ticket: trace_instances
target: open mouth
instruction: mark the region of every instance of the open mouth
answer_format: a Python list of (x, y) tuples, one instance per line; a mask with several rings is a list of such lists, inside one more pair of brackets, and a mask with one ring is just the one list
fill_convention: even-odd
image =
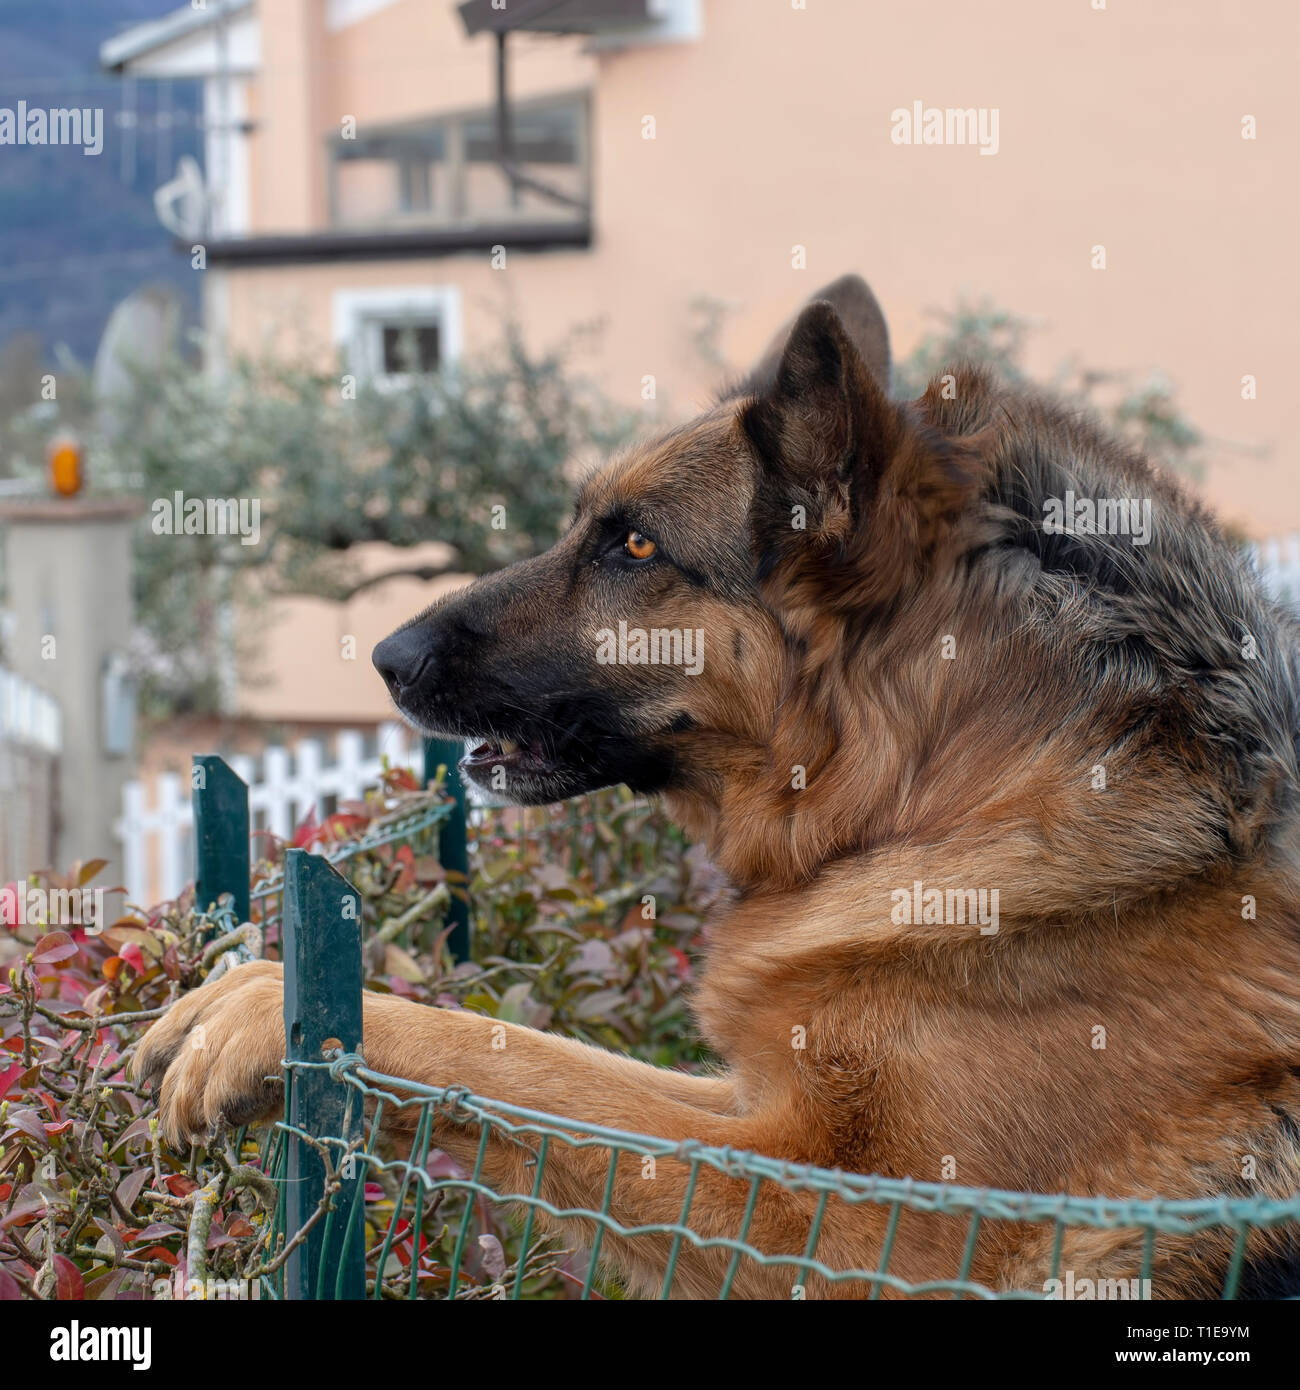
[(557, 763), (546, 754), (537, 740), (514, 740), (505, 738), (485, 741), (468, 750), (461, 762), (461, 767), (471, 773), (489, 774), (498, 767), (510, 771), (541, 773), (553, 770)]
[(653, 746), (647, 747), (589, 723), (561, 724), (551, 719), (546, 732), (520, 731), (514, 737), (468, 735), (459, 767), (464, 778), (485, 791), (522, 805), (547, 805), (622, 782), (644, 793), (659, 790), (665, 785), (672, 766)]

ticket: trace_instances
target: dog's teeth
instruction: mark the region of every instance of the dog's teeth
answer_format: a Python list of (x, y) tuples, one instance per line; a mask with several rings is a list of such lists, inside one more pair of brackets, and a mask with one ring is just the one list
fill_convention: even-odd
[(502, 739), (499, 746), (503, 754), (508, 755), (516, 753), (519, 749), (520, 745), (515, 740)]

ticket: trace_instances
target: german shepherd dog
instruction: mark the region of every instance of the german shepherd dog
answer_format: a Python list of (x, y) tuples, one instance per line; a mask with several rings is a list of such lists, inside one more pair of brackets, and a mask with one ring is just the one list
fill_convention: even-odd
[[(1300, 890), (1297, 872), (1297, 632), (1207, 516), (1092, 420), (960, 365), (909, 404), (890, 399), (888, 332), (869, 287), (847, 276), (811, 300), (750, 375), (691, 424), (630, 450), (584, 484), (567, 534), (551, 549), (444, 598), (377, 646), (373, 658), (401, 711), (422, 730), (476, 740), (464, 772), (523, 804), (543, 804), (616, 783), (657, 796), (730, 877), (735, 897), (713, 926), (695, 1016), (725, 1069), (695, 1077), (517, 1026), (494, 1048), (491, 1018), (367, 994), (363, 1046), (373, 1069), (593, 1123), (858, 1172), (1037, 1192), (1124, 1197), (1290, 1196), (1300, 1189)], [(137, 1066), (159, 1093), (164, 1132), (175, 1141), (274, 1113), (284, 1040), (280, 966), (256, 962), (186, 996), (144, 1039)], [(992, 1289), (1042, 1290), (1052, 1267), (1052, 1224), (1003, 1223), (980, 1240), (969, 1277)], [(1219, 1229), (1156, 1239), (1152, 1297), (1217, 1296), (1231, 1255), (1232, 1233)], [(961, 1264), (967, 1221), (909, 1210), (898, 1226), (889, 1271), (911, 1284), (953, 1276)], [(610, 1212), (625, 1227), (677, 1221), (688, 1180), (687, 1163), (662, 1159), (652, 1182), (627, 1158), (617, 1167)], [(816, 1254), (832, 1269), (871, 1268), (879, 1261), (888, 1208), (832, 1202)], [(1144, 1238), (1133, 1230), (1066, 1229), (1059, 1268), (1100, 1280), (1138, 1276)], [(1265, 1298), (1300, 1289), (1300, 1244), (1294, 1224), (1251, 1234), (1239, 1292)], [(817, 1197), (763, 1185), (748, 1236), (765, 1254), (803, 1254)], [(606, 1151), (553, 1144), (541, 1196), (563, 1208), (599, 1208), (609, 1165)], [(750, 1184), (702, 1166), (689, 1219), (702, 1238), (737, 1236)], [(668, 1235), (608, 1236), (602, 1254), (635, 1292), (656, 1293), (668, 1258)], [(865, 1292), (745, 1259), (732, 1292), (773, 1298)], [(731, 1252), (684, 1245), (674, 1291), (716, 1298)], [(501, 1192), (532, 1190), (526, 1150), (492, 1138), (483, 1178)], [(479, 1146), (474, 1129), (443, 1121), (435, 1141), (467, 1165)], [(703, 635), (692, 665), (660, 640), (658, 661), (637, 659), (663, 633)], [(1118, 523), (1117, 500), (1151, 505), (1147, 541)], [(182, 1045), (201, 1022), (207, 1046)]]

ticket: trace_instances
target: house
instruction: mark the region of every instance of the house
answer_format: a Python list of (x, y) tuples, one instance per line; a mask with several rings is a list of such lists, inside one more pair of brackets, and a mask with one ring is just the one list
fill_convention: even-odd
[[(536, 342), (554, 341), (579, 322), (604, 325), (590, 368), (614, 398), (684, 415), (758, 351), (770, 332), (808, 292), (848, 268), (869, 276), (890, 316), (898, 355), (921, 339), (929, 310), (980, 296), (1042, 324), (1029, 347), (1030, 367), (1044, 374), (1069, 357), (1099, 368), (1164, 369), (1209, 437), (1243, 447), (1214, 450), (1203, 492), (1224, 515), (1255, 536), (1300, 529), (1290, 310), (1276, 289), (1294, 276), (1290, 45), (1298, 20), (1286, 0), (1266, 0), (1244, 16), (1227, 6), (1182, 7), (1176, 21), (1149, 7), (1008, 0), (993, 17), (980, 6), (879, 5), (817, 0), (209, 0), (106, 41), (104, 66), (136, 78), (193, 76), (205, 83), (206, 171), (159, 193), (183, 249), (202, 244), (205, 323), (230, 354), (306, 344), (373, 376), (400, 371), (399, 343), (413, 339), (424, 367), (491, 350), (508, 315)], [(347, 611), (303, 598), (285, 611), (271, 685), (240, 689), (240, 711), (260, 719), (378, 720), (387, 700), (365, 662), (327, 682), (314, 677), (310, 653), (345, 630), (368, 642), (429, 599), (428, 586), (394, 580)]]

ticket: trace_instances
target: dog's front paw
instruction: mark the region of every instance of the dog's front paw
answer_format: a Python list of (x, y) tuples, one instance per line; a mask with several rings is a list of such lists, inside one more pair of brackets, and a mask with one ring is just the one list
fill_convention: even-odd
[(136, 1079), (150, 1084), (158, 1101), (162, 1133), (173, 1144), (202, 1139), (221, 1123), (240, 1125), (273, 1117), (283, 1103), (283, 1086), (279, 1076), (285, 1052), (282, 967), (278, 963), (257, 961), (240, 966), (184, 996), (146, 1034), (137, 1051), (134, 1066)]

